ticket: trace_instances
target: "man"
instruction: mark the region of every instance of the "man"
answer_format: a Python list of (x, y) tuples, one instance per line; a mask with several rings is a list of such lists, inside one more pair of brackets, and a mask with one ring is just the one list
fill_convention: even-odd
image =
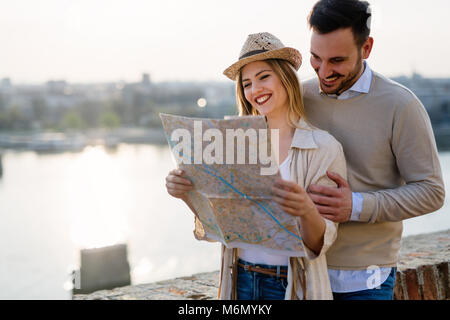
[[(308, 118), (314, 125), (331, 133), (343, 146), (348, 168), (348, 182), (337, 174), (330, 172), (326, 174), (338, 184), (338, 189), (321, 186), (310, 186), (309, 193), (323, 217), (340, 223), (336, 241), (327, 254), (329, 273), (334, 298), (338, 300), (371, 299), (393, 299), (398, 252), (401, 244), (402, 220), (432, 212), (442, 207), (445, 194), (437, 150), (429, 118), (424, 107), (415, 95), (406, 88), (371, 70), (365, 59), (369, 57), (374, 41), (370, 34), (370, 8), (368, 2), (356, 0), (320, 0), (313, 8), (308, 19), (311, 30), (311, 64), (318, 77), (304, 82), (304, 100)], [(392, 59), (402, 57), (393, 54)]]

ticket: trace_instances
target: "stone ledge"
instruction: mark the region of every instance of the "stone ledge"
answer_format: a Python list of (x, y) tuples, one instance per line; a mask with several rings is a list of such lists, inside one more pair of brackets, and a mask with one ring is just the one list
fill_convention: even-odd
[[(415, 300), (428, 299), (439, 300), (450, 299), (449, 267), (450, 263), (450, 230), (439, 232), (407, 237), (402, 239), (402, 247), (400, 251), (400, 260), (398, 264), (397, 279), (394, 295), (396, 300)], [(196, 274), (191, 276), (162, 281), (154, 283), (128, 286), (109, 290), (98, 291), (87, 295), (74, 295), (73, 300), (173, 300), (202, 300), (217, 299), (219, 271)]]
[(400, 260), (398, 264), (397, 279), (393, 297), (398, 300), (443, 300), (450, 299), (449, 265), (450, 263), (450, 230), (445, 231), (408, 237), (403, 239), (400, 254)]
[(217, 299), (219, 279), (219, 271), (213, 271), (215, 272), (201, 273), (190, 276), (173, 279), (147, 284), (133, 285), (124, 287), (116, 288), (112, 290), (104, 290), (85, 295), (74, 295), (73, 300), (163, 300), (208, 300)]

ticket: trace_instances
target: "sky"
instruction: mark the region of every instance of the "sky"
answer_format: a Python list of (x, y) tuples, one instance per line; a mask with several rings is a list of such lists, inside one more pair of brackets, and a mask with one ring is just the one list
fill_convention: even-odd
[[(224, 1), (202, 0), (0, 0), (0, 78), (9, 77), (13, 83), (40, 83), (50, 80), (64, 80), (75, 83), (85, 83), (118, 81), (135, 82), (140, 80), (142, 72), (149, 73), (153, 81), (228, 81), (222, 74), (223, 70), (236, 61), (240, 50), (248, 34), (260, 32), (269, 32), (280, 38), (285, 45), (299, 49), (303, 56), (303, 64), (299, 71), (300, 79), (315, 75), (309, 63), (310, 31), (305, 20), (316, 0), (228, 0)], [(371, 0), (373, 17), (371, 34), (375, 40), (374, 47), (368, 62), (372, 69), (388, 76), (409, 75), (415, 72), (427, 77), (450, 77), (450, 18), (450, 0)]]

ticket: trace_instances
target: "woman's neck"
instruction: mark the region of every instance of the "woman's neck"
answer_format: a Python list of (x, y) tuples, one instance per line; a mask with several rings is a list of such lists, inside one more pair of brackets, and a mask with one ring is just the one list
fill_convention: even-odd
[[(288, 151), (291, 145), (295, 130), (288, 122), (286, 114), (287, 109), (285, 112), (279, 112), (275, 114), (270, 114), (266, 115), (268, 128), (272, 130), (273, 129), (278, 129), (278, 148), (277, 153), (275, 157), (279, 165), (285, 160), (288, 155)], [(276, 146), (273, 144), (272, 148)], [(274, 142), (272, 139), (272, 143)]]
[(295, 129), (289, 125), (285, 112), (281, 112), (276, 114), (271, 114), (266, 116), (267, 120), (267, 124), (269, 129), (278, 129), (279, 131), (279, 136), (280, 138), (293, 136)]

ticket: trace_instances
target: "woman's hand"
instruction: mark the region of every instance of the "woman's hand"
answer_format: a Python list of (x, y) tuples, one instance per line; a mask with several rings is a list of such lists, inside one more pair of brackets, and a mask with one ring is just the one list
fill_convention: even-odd
[(166, 184), (167, 192), (172, 196), (180, 199), (185, 200), (187, 196), (187, 193), (193, 189), (193, 185), (190, 180), (187, 179), (183, 170), (179, 169), (171, 170), (166, 178)]
[(302, 218), (307, 218), (313, 214), (318, 214), (316, 207), (304, 188), (300, 187), (297, 183), (290, 181), (280, 179), (276, 179), (274, 186), (272, 187), (272, 191), (274, 194), (273, 200), (280, 205), (280, 206), (286, 213)]
[(300, 231), (304, 244), (317, 255), (320, 254), (323, 245), (326, 226), (324, 218), (322, 218), (312, 200), (307, 193), (306, 190), (294, 182), (280, 179), (277, 179), (272, 190), (275, 195), (273, 199), (285, 212), (294, 216), (299, 217), (300, 223)]

